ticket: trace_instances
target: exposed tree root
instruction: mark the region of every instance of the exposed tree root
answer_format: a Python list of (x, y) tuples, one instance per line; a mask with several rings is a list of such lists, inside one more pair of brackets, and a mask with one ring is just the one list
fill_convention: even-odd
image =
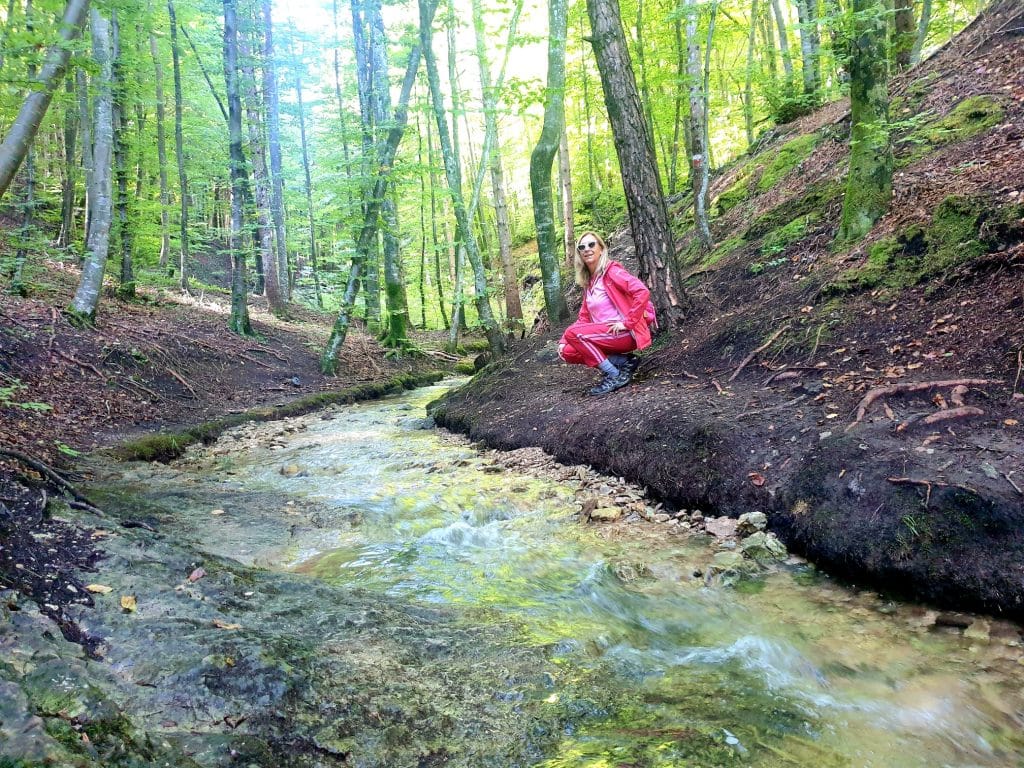
[(896, 485), (909, 485), (922, 486), (926, 488), (926, 492), (924, 504), (926, 508), (929, 504), (932, 487), (947, 488), (956, 488), (977, 495), (977, 491), (967, 486), (942, 482), (938, 481), (917, 479), (906, 477), (888, 477), (887, 481)]
[(910, 382), (894, 384), (870, 390), (859, 403), (854, 421), (849, 424), (846, 429), (851, 429), (862, 421), (868, 410), (875, 401), (881, 397), (901, 393), (922, 391), (942, 387), (959, 387), (982, 386), (1002, 383), (1000, 380), (990, 379), (955, 379), (925, 382)]
[(729, 382), (733, 381), (750, 361), (754, 359), (757, 355), (766, 349), (783, 333), (790, 327), (788, 322), (773, 333), (765, 343), (755, 349), (744, 358), (728, 379)]
[(912, 426), (918, 425), (925, 426), (933, 425), (944, 421), (984, 415), (984, 411), (980, 408), (969, 406), (962, 406), (955, 408), (942, 410), (920, 418), (909, 419), (900, 424), (897, 428), (896, 432), (902, 432)]
[(94, 513), (103, 514), (87, 497), (82, 494), (63, 476), (47, 464), (25, 453), (0, 446), (0, 455), (7, 456), (38, 472), (67, 493), (76, 501), (89, 507)]

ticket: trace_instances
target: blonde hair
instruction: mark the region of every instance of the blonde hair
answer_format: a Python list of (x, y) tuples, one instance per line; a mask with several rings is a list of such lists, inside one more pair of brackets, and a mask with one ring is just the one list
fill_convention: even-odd
[[(574, 256), (574, 265), (575, 281), (581, 288), (586, 289), (592, 278), (603, 273), (607, 267), (610, 260), (607, 250), (607, 246), (603, 238), (595, 232), (587, 230), (580, 235), (576, 243), (577, 247)], [(578, 246), (588, 236), (593, 237), (601, 248), (601, 252), (596, 271), (593, 276), (581, 257)]]

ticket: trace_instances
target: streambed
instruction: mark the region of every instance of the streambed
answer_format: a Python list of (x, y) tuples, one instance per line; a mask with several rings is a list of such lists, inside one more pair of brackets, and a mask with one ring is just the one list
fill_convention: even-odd
[(156, 530), (105, 538), (110, 554), (95, 578), (137, 598), (138, 610), (128, 614), (103, 597), (81, 617), (91, 631), (108, 639), (103, 659), (77, 671), (129, 715), (133, 730), (197, 765), (520, 766), (1003, 766), (1024, 764), (1024, 656), (1017, 627), (976, 620), (971, 631), (935, 625), (935, 612), (841, 587), (804, 565), (781, 566), (764, 575), (727, 586), (700, 577), (715, 549), (704, 537), (669, 536), (650, 523), (636, 523), (632, 532), (578, 523), (574, 488), (496, 468), (474, 449), (423, 427), (424, 406), (444, 390), (436, 386), (373, 404), (342, 407), (288, 421), (241, 427), (171, 465), (97, 465), (94, 491), (105, 505)]

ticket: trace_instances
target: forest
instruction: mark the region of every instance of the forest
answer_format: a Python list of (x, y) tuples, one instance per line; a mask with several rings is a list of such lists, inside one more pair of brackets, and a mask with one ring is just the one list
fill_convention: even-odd
[[(1014, 0), (270, 0), (0, 0), (0, 766), (603, 768), (1017, 765), (1024, 755), (1024, 194), (1024, 5)], [(616, 375), (565, 362), (563, 331), (588, 310), (579, 275), (598, 242), (649, 290), (658, 324)]]

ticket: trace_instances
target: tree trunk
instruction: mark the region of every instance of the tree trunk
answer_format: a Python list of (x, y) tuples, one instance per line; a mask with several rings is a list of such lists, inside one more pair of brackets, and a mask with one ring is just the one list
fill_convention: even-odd
[(703, 252), (708, 254), (712, 247), (706, 207), (706, 200), (709, 177), (709, 166), (706, 142), (707, 130), (705, 107), (706, 100), (703, 91), (704, 76), (701, 70), (699, 42), (697, 36), (698, 17), (699, 13), (694, 0), (687, 0), (688, 12), (686, 31), (688, 58), (691, 151), (690, 162), (690, 176), (693, 193), (695, 218), (695, 232)]
[(8, 130), (0, 147), (0, 200), (4, 195), (25, 157), (43, 119), (56, 89), (63, 79), (71, 53), (71, 42), (80, 34), (90, 0), (68, 0), (60, 28), (60, 41), (51, 46), (38, 77), (33, 79), (38, 87), (34, 87), (24, 101), (14, 122)]
[(296, 77), (296, 91), (303, 165), (304, 172), (310, 242), (310, 256), (317, 307), (323, 309), (323, 304), (318, 263), (313, 204), (309, 155), (303, 101), (302, 82), (300, 77)]
[(887, 210), (892, 192), (893, 159), (888, 114), (885, 7), (884, 0), (853, 0), (854, 34), (851, 43), (851, 139), (850, 168), (839, 234), (840, 242), (853, 242), (864, 236)]
[(558, 150), (559, 138), (564, 129), (565, 45), (566, 45), (567, 13), (566, 0), (549, 0), (548, 64), (546, 94), (542, 132), (530, 158), (530, 180), (537, 242), (546, 312), (551, 325), (555, 326), (567, 319), (569, 315), (561, 285), (560, 266), (561, 260), (557, 252), (551, 183), (553, 161)]
[(559, 179), (561, 191), (563, 234), (563, 245), (564, 263), (568, 269), (572, 269), (575, 251), (574, 208), (569, 149), (566, 131), (563, 131), (560, 137), (558, 158), (559, 162)]
[(909, 68), (912, 62), (912, 55), (916, 40), (916, 28), (913, 10), (913, 0), (894, 0), (893, 30), (891, 50), (892, 59), (897, 71), (902, 71)]
[(673, 136), (669, 169), (668, 192), (670, 196), (675, 195), (678, 185), (678, 162), (682, 124), (683, 89), (681, 85), (684, 81), (686, 61), (685, 50), (682, 40), (682, 25), (679, 18), (674, 18), (673, 25), (676, 59), (676, 81), (679, 85), (674, 89), (673, 106)]
[(751, 0), (750, 22), (748, 33), (747, 62), (746, 60), (744, 95), (744, 122), (748, 148), (753, 145), (754, 139), (753, 114), (754, 114), (752, 85), (758, 11), (758, 0)]
[(132, 259), (133, 233), (129, 225), (128, 206), (128, 158), (129, 146), (127, 126), (127, 95), (123, 57), (120, 40), (120, 27), (116, 10), (112, 12), (111, 24), (113, 59), (113, 110), (114, 158), (116, 185), (114, 241), (120, 246), (120, 262), (118, 294), (123, 298), (133, 298), (135, 291)]
[(431, 19), (434, 13), (431, 0), (419, 0), (420, 20), (420, 36), (428, 77), (434, 114), (449, 188), (459, 232), (459, 239), (465, 249), (474, 273), (475, 305), (493, 354), (501, 354), (504, 350), (504, 338), (494, 319), (490, 306), (484, 266), (462, 194), (461, 171), (456, 162), (445, 116), (437, 64), (432, 49)]
[(782, 0), (770, 0), (777, 28), (779, 46), (782, 58), (786, 82), (786, 91), (788, 95), (792, 89), (793, 71), (792, 57), (790, 53), (786, 23), (781, 4)]
[(433, 140), (433, 129), (431, 125), (431, 121), (427, 118), (426, 125), (428, 161), (427, 165), (429, 176), (432, 241), (433, 247), (435, 277), (437, 288), (439, 307), (445, 330), (451, 326), (448, 316), (445, 302), (443, 277), (441, 267), (441, 244), (439, 239), (436, 189), (438, 187), (435, 170), (437, 166), (436, 155)]
[(262, 112), (251, 53), (247, 45), (243, 44), (242, 51), (245, 95), (250, 152), (252, 163), (257, 221), (257, 241), (263, 267), (264, 291), (271, 313), (282, 317), (286, 312), (286, 305), (282, 298), (279, 272), (276, 262), (272, 224), (270, 181), (266, 158), (266, 148), (262, 129)]
[(408, 328), (410, 324), (407, 296), (401, 261), (398, 219), (392, 184), (391, 191), (382, 203), (384, 271), (384, 281), (387, 313), (382, 343), (384, 347), (397, 350), (408, 350), (414, 347), (408, 336)]
[(188, 183), (185, 164), (183, 129), (183, 99), (180, 62), (180, 47), (178, 41), (176, 16), (172, 0), (168, 0), (169, 23), (170, 29), (175, 100), (175, 149), (179, 183), (180, 208), (179, 281), (182, 291), (188, 292), (189, 288), (188, 270), (189, 250), (188, 213)]
[(149, 39), (150, 51), (154, 66), (155, 82), (156, 112), (157, 146), (159, 171), (160, 199), (161, 244), (159, 262), (160, 270), (165, 270), (168, 266), (170, 250), (169, 225), (169, 209), (170, 201), (167, 166), (166, 137), (165, 128), (166, 118), (163, 85), (163, 70), (159, 55), (156, 36), (150, 32)]
[(93, 187), (90, 191), (91, 221), (85, 261), (79, 285), (67, 313), (74, 324), (92, 325), (95, 320), (109, 247), (112, 212), (112, 146), (113, 140), (112, 107), (112, 58), (110, 48), (110, 24), (94, 9), (90, 16), (94, 60), (98, 70), (98, 86), (94, 102), (94, 113), (92, 126), (94, 171), (93, 176)]
[[(363, 225), (356, 243), (356, 255), (351, 266), (347, 288), (325, 349), (321, 357), (321, 370), (324, 374), (333, 375), (337, 369), (339, 351), (345, 340), (350, 322), (350, 309), (358, 291), (360, 272), (360, 256), (376, 245), (377, 223), (386, 186), (386, 180), (406, 126), (408, 117), (408, 104), (421, 56), (421, 47), (415, 44), (410, 53), (397, 107), (389, 131), (377, 156), (377, 169), (373, 189), (365, 199)], [(426, 11), (420, 6), (420, 22), (430, 28), (437, 2), (429, 0)]]
[(592, 44), (600, 73), (624, 187), (631, 229), (640, 266), (640, 276), (649, 286), (655, 304), (670, 324), (675, 324), (681, 317), (682, 294), (676, 273), (674, 243), (653, 150), (643, 116), (624, 35), (622, 31), (617, 0), (587, 0), (587, 6), (593, 32)]
[(931, 16), (932, 0), (922, 0), (922, 4), (920, 17), (918, 21), (917, 32), (911, 52), (911, 64), (915, 65), (920, 62), (923, 48), (926, 39)]
[(267, 117), (267, 142), (270, 160), (270, 188), (271, 214), (274, 232), (276, 259), (265, 264), (265, 273), (276, 267), (281, 299), (285, 304), (291, 299), (284, 212), (283, 180), (278, 89), (274, 51), (271, 0), (262, 0), (263, 32), (263, 83)]
[[(490, 170), (492, 193), (495, 211), (499, 256), (502, 271), (507, 331), (511, 333), (524, 328), (522, 307), (514, 261), (512, 255), (512, 240), (504, 182), (501, 147), (497, 122), (498, 87), (492, 85), (483, 18), (480, 0), (473, 0), (472, 7), (477, 59), (479, 63), (485, 124), (486, 145), (490, 147)], [(506, 63), (508, 52), (511, 48), (511, 36), (515, 29), (522, 4), (519, 0), (510, 27), (510, 43), (506, 48)]]
[(803, 89), (805, 95), (816, 101), (820, 87), (819, 54), (820, 43), (818, 28), (817, 0), (796, 0), (799, 24), (799, 35), (801, 48)]
[(230, 203), (231, 217), (229, 239), (232, 265), (230, 330), (239, 335), (246, 336), (252, 335), (247, 303), (246, 256), (242, 241), (244, 200), (246, 183), (246, 162), (242, 148), (242, 126), (241, 103), (238, 81), (238, 53), (236, 0), (223, 0), (224, 18), (224, 67), (228, 113), (230, 171)]
[(65, 81), (66, 91), (68, 98), (65, 110), (63, 133), (64, 162), (62, 184), (61, 227), (57, 243), (60, 248), (68, 248), (74, 240), (75, 217), (74, 211), (77, 187), (78, 168), (75, 162), (77, 136), (81, 117), (78, 110), (73, 79), (69, 75)]

